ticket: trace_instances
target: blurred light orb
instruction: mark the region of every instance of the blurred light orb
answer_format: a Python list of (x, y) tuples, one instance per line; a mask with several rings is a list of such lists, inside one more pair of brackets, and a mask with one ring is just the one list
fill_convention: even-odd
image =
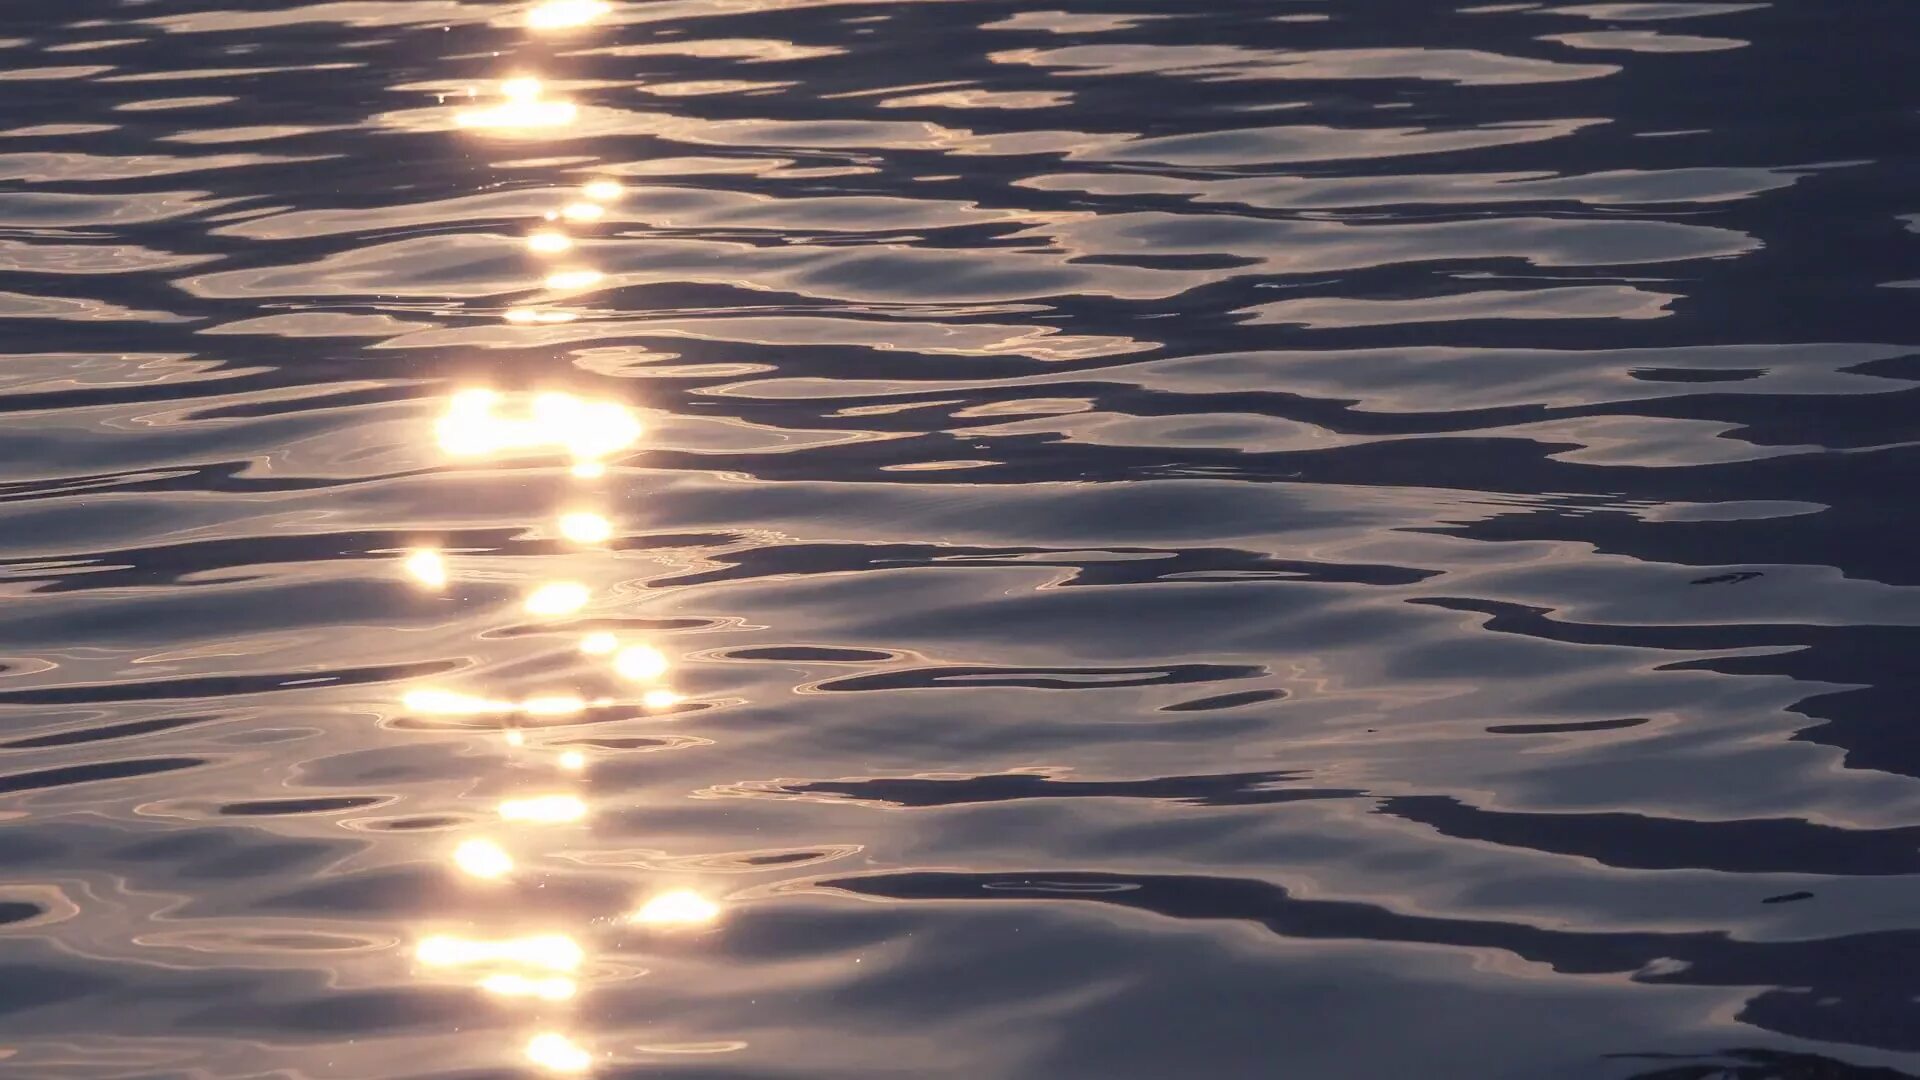
[(722, 911), (720, 905), (691, 890), (676, 890), (655, 896), (644, 903), (631, 917), (631, 921), (644, 925), (660, 927), (689, 927), (709, 925), (718, 919)]
[(537, 31), (548, 31), (577, 28), (589, 25), (611, 12), (611, 5), (603, 0), (546, 0), (531, 7), (526, 16), (526, 26)]
[(592, 1062), (590, 1055), (566, 1036), (556, 1033), (544, 1033), (534, 1037), (527, 1045), (525, 1055), (528, 1061), (541, 1069), (560, 1074), (580, 1074), (590, 1070)]
[(486, 880), (497, 880), (511, 873), (515, 864), (510, 855), (494, 841), (483, 839), (472, 839), (462, 843), (455, 848), (452, 857), (457, 868), (470, 876)]
[(639, 682), (656, 681), (667, 673), (670, 667), (669, 659), (659, 650), (649, 645), (636, 645), (620, 650), (613, 660), (614, 671), (623, 678)]

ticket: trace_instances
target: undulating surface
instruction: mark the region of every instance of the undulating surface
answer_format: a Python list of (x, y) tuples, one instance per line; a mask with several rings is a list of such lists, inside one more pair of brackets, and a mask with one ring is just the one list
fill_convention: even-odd
[(0, 1075), (28, 1080), (444, 1080), (564, 1074), (716, 1080), (1888, 1080), (1920, 1073), (1920, 501), (1920, 91), (1912, 70), (1920, 7), (1902, 0), (1454, 5), (1403, 0), (1082, 0), (468, 2), (464, 0), (9, 0), (0, 10)]

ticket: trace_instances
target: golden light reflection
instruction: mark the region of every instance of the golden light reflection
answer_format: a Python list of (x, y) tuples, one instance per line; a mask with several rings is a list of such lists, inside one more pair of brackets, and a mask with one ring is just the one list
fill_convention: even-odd
[(508, 822), (539, 824), (556, 824), (576, 822), (585, 818), (588, 812), (586, 804), (579, 798), (567, 795), (548, 795), (504, 800), (498, 806), (499, 817)]
[(582, 192), (586, 199), (599, 203), (608, 203), (620, 198), (625, 192), (624, 186), (617, 181), (606, 179), (589, 182), (584, 186)]
[(562, 753), (557, 762), (562, 769), (573, 772), (583, 771), (586, 767), (588, 761), (583, 751), (571, 750)]
[(537, 1067), (556, 1073), (567, 1074), (579, 1074), (590, 1070), (592, 1062), (590, 1055), (566, 1036), (556, 1033), (542, 1033), (530, 1040), (525, 1051), (526, 1059)]
[(671, 708), (683, 700), (680, 695), (671, 690), (657, 689), (646, 692), (643, 696), (642, 703), (645, 708), (656, 711)]
[(502, 416), (503, 395), (487, 389), (470, 389), (454, 394), (445, 413), (436, 422), (436, 437), (441, 450), (455, 457), (478, 457), (551, 448), (563, 449), (575, 459), (576, 474), (584, 466), (600, 466), (601, 459), (633, 446), (644, 429), (631, 410), (615, 401), (584, 399), (561, 391), (535, 394), (524, 416)]
[(580, 647), (584, 654), (592, 656), (603, 656), (613, 654), (618, 648), (618, 638), (610, 632), (595, 632), (583, 637)]
[(597, 270), (582, 268), (554, 272), (546, 277), (544, 283), (547, 288), (558, 291), (576, 290), (592, 288), (604, 280), (604, 274)]
[(554, 933), (495, 940), (462, 938), (449, 935), (434, 935), (420, 941), (416, 947), (415, 959), (425, 967), (509, 966), (543, 971), (568, 973), (576, 971), (585, 960), (584, 950), (575, 940), (564, 934)]
[(578, 223), (594, 222), (600, 220), (606, 213), (605, 207), (596, 202), (580, 201), (566, 205), (560, 212), (560, 216), (569, 222)]
[(512, 747), (523, 747), (526, 741), (524, 732), (515, 729), (506, 731), (503, 738), (507, 744)]
[(563, 977), (552, 977), (540, 978), (508, 973), (499, 973), (485, 977), (479, 985), (483, 990), (498, 997), (511, 998), (534, 998), (549, 1002), (559, 1002), (571, 999), (577, 993), (577, 985), (574, 980)]
[(547, 695), (527, 699), (521, 706), (522, 712), (531, 717), (547, 718), (579, 715), (587, 709), (589, 703), (578, 696), (570, 695)]
[(578, 107), (570, 101), (545, 98), (545, 86), (539, 78), (525, 76), (507, 79), (500, 84), (500, 94), (507, 100), (501, 105), (463, 109), (456, 114), (455, 121), (460, 127), (485, 130), (534, 130), (571, 125), (578, 116)]
[(616, 673), (622, 677), (634, 681), (649, 682), (658, 680), (666, 674), (670, 667), (669, 659), (657, 649), (645, 644), (622, 649), (615, 655), (613, 666)]
[[(518, 713), (534, 718), (578, 715), (589, 707), (590, 703), (577, 695), (559, 694), (533, 696), (519, 702), (481, 697), (437, 688), (425, 688), (406, 692), (400, 703), (407, 713), (417, 716), (506, 716)], [(509, 745), (524, 745), (524, 734), (510, 730), (504, 736)]]
[(585, 544), (597, 544), (607, 542), (613, 535), (613, 523), (598, 513), (581, 511), (562, 514), (558, 523), (561, 534), (570, 541)]
[(440, 552), (430, 549), (419, 549), (410, 553), (403, 564), (406, 571), (415, 581), (425, 587), (437, 590), (444, 588), (448, 582), (448, 573), (446, 563)]
[(532, 253), (545, 255), (560, 254), (572, 249), (574, 242), (569, 236), (556, 230), (541, 230), (527, 235), (526, 246)]
[(462, 872), (474, 877), (486, 880), (496, 880), (504, 877), (514, 869), (514, 862), (510, 855), (494, 841), (483, 839), (472, 839), (459, 844), (452, 853), (453, 862)]
[(587, 605), (591, 597), (590, 591), (585, 585), (575, 582), (552, 582), (538, 587), (525, 598), (524, 609), (529, 614), (546, 617), (562, 616), (576, 612)]
[(708, 925), (717, 920), (722, 912), (720, 905), (691, 890), (684, 889), (664, 893), (647, 900), (631, 917), (631, 921), (639, 924), (660, 927), (688, 927)]
[(526, 27), (538, 31), (547, 31), (576, 28), (585, 26), (607, 15), (611, 10), (611, 5), (603, 0), (545, 0), (528, 11), (526, 18)]

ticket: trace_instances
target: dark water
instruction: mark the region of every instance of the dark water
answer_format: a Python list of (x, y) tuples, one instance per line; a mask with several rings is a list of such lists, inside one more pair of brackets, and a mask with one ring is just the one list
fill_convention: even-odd
[(368, 1080), (573, 1075), (761, 1080), (1401, 1080), (1886, 1080), (1920, 1073), (1919, 527), (1920, 6), (1898, 0), (1492, 5), (1106, 0), (1065, 11), (994, 1), (624, 0), (571, 29), (529, 27), (527, 4), (436, 0), (8, 0), (0, 32), (0, 1075), (28, 1080)]

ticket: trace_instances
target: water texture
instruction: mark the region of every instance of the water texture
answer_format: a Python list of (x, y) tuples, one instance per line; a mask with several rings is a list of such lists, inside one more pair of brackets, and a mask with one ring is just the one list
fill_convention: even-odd
[(0, 1076), (25, 1080), (442, 1080), (575, 1075), (686, 1080), (1893, 1080), (1920, 1075), (1920, 557), (1920, 292), (1920, 6), (1898, 0), (1558, 4), (1244, 0), (888, 0), (9, 0), (0, 12)]

